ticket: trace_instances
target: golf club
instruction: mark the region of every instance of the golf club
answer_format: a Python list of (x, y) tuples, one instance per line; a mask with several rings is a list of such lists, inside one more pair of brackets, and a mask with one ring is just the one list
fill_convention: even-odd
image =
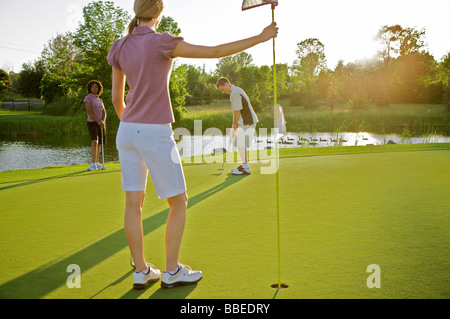
[(102, 167), (103, 171), (105, 169), (104, 164), (104, 142), (103, 144), (104, 140), (103, 133), (104, 128), (101, 128), (101, 138), (102, 142), (101, 140), (102, 144), (102, 163), (103, 169)]

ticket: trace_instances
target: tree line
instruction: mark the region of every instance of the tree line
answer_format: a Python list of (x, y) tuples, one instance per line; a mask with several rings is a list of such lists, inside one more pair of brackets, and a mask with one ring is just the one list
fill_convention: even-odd
[[(296, 57), (292, 64), (276, 64), (277, 86), (279, 97), (290, 101), (290, 105), (313, 109), (325, 104), (331, 109), (341, 104), (346, 104), (353, 108), (364, 108), (371, 103), (381, 107), (394, 103), (446, 103), (450, 112), (450, 51), (438, 61), (429, 53), (425, 41), (426, 31), (397, 25), (389, 26), (381, 26), (376, 36), (382, 48), (373, 59), (345, 63), (341, 59), (333, 69), (328, 68), (324, 44), (317, 38), (305, 39), (297, 44)], [(0, 93), (10, 91), (19, 93), (26, 97), (41, 98), (44, 102), (44, 113), (59, 115), (72, 114), (84, 109), (82, 101), (86, 94), (85, 86), (92, 78), (101, 81), (105, 87), (103, 98), (110, 107), (111, 69), (106, 58), (110, 47), (116, 39), (122, 37), (131, 18), (128, 13), (110, 1), (95, 1), (83, 7), (83, 19), (76, 31), (57, 35), (48, 41), (38, 60), (24, 64), (19, 74), (0, 71)], [(270, 105), (273, 98), (273, 66), (255, 66), (251, 55), (245, 52), (218, 60), (215, 71), (207, 72), (203, 68), (181, 63), (175, 60), (170, 83), (170, 93), (176, 119), (181, 118), (186, 106), (204, 103), (217, 99), (223, 99), (223, 95), (214, 87), (219, 76), (226, 76), (236, 85), (242, 87), (248, 94), (256, 111)], [(172, 17), (164, 17), (156, 32), (166, 31), (178, 36), (182, 31)]]

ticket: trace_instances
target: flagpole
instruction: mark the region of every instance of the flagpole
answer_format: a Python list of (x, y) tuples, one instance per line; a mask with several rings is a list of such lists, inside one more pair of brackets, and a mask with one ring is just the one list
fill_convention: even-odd
[[(274, 91), (274, 105), (277, 105), (277, 90), (276, 67), (276, 63), (275, 44), (275, 36), (273, 39), (273, 73)], [(275, 6), (276, 5), (272, 4), (272, 22), (275, 22), (274, 14), (275, 10)]]
[[(276, 158), (276, 194), (277, 216), (277, 248), (278, 270), (278, 290), (282, 289), (281, 288), (281, 269), (280, 236), (280, 216), (279, 193), (279, 176), (278, 172), (279, 168), (279, 151), (278, 138), (275, 138)], [(275, 36), (273, 39), (273, 75), (274, 97), (274, 108), (277, 104), (277, 91), (276, 68), (276, 61), (275, 40)], [(272, 22), (275, 22), (275, 6), (276, 5), (272, 4)]]

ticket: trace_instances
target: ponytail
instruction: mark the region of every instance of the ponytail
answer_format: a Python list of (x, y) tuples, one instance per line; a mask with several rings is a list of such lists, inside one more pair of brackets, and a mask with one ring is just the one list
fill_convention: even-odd
[(120, 47), (118, 52), (119, 52), (128, 38), (132, 33), (135, 27), (139, 26), (139, 20), (138, 15), (143, 19), (147, 20), (152, 19), (159, 16), (163, 10), (164, 7), (163, 0), (135, 0), (134, 6), (134, 10), (137, 15), (133, 18), (128, 27), (128, 34), (125, 38)]
[(128, 27), (128, 35), (130, 35), (135, 27), (138, 26), (139, 18), (136, 16), (135, 16), (130, 23)]
[(139, 18), (135, 16), (130, 23), (128, 27), (128, 34), (125, 38), (120, 47), (118, 51), (119, 54), (120, 52), (124, 44), (127, 40), (128, 38), (131, 34), (135, 27), (137, 27), (139, 22)]

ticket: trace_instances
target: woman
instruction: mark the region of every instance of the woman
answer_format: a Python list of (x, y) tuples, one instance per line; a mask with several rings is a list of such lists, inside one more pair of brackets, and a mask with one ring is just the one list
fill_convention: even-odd
[[(134, 9), (136, 15), (129, 25), (127, 37), (120, 39), (113, 44), (108, 55), (108, 61), (113, 68), (112, 100), (118, 116), (121, 120), (116, 140), (122, 171), (122, 188), (126, 193), (125, 230), (127, 239), (136, 268), (133, 277), (134, 289), (140, 289), (152, 282), (158, 281), (161, 276), (160, 270), (145, 261), (143, 249), (142, 210), (145, 194), (148, 171), (151, 176), (159, 198), (167, 198), (170, 208), (166, 229), (166, 269), (162, 275), (161, 286), (166, 288), (195, 283), (202, 278), (202, 271), (194, 271), (178, 262), (178, 257), (185, 224), (187, 204), (186, 184), (180, 158), (173, 136), (171, 125), (174, 121), (168, 89), (173, 57), (196, 58), (220, 58), (234, 54), (275, 37), (279, 31), (274, 22), (259, 35), (235, 42), (212, 47), (200, 46), (189, 44), (181, 37), (175, 37), (167, 33), (157, 34), (155, 30), (162, 16), (163, 0), (135, 0)], [(124, 104), (125, 77), (127, 78), (130, 89)]]
[(106, 132), (105, 128), (106, 112), (102, 99), (100, 97), (103, 91), (103, 86), (99, 81), (93, 80), (86, 85), (88, 95), (84, 98), (85, 107), (88, 115), (87, 124), (91, 140), (92, 165), (87, 169), (90, 171), (100, 169), (105, 169), (106, 167), (99, 164), (98, 162), (100, 151), (100, 147), (99, 140), (102, 144), (106, 144)]

